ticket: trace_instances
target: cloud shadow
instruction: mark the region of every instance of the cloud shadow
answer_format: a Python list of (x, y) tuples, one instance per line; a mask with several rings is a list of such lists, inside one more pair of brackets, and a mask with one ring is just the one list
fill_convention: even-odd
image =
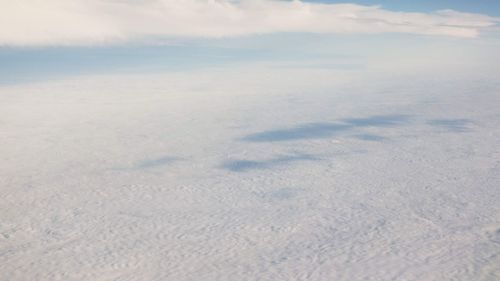
[(180, 160), (179, 158), (170, 156), (164, 156), (166, 157), (162, 157), (154, 159), (146, 160), (138, 163), (133, 167), (136, 169), (145, 169), (158, 167), (172, 164), (172, 163)]
[(359, 134), (351, 136), (359, 140), (370, 141), (377, 142), (381, 142), (387, 139), (388, 138), (384, 137), (372, 134)]
[(283, 141), (298, 140), (302, 139), (319, 138), (326, 138), (331, 136), (337, 132), (345, 131), (351, 128), (351, 126), (346, 124), (324, 123), (308, 123), (292, 128), (287, 129), (271, 130), (249, 135), (243, 138), (244, 141), (257, 142)]
[(312, 155), (304, 154), (300, 154), (298, 155), (291, 155), (281, 156), (273, 158), (266, 160), (257, 161), (251, 160), (231, 160), (224, 162), (221, 166), (221, 168), (234, 172), (245, 172), (251, 170), (256, 170), (269, 169), (278, 166), (289, 164), (294, 162), (305, 161), (312, 161), (320, 159)]
[(349, 124), (355, 127), (389, 127), (400, 126), (408, 123), (410, 116), (408, 115), (394, 114), (396, 115), (377, 115), (365, 118), (352, 118), (342, 119), (341, 121), (345, 123)]
[(430, 120), (426, 123), (428, 124), (435, 127), (444, 129), (448, 131), (455, 132), (466, 132), (471, 130), (469, 126), (473, 123), (472, 120), (468, 119), (432, 119), (434, 120)]
[(326, 122), (320, 123), (307, 123), (290, 128), (265, 131), (248, 135), (239, 140), (250, 142), (268, 142), (291, 141), (307, 139), (315, 139), (328, 138), (340, 133), (348, 132), (348, 131), (361, 128), (372, 127), (392, 127), (405, 125), (409, 123), (410, 119), (410, 115), (396, 115), (378, 115), (365, 118), (353, 118), (343, 119), (336, 123), (330, 123)]

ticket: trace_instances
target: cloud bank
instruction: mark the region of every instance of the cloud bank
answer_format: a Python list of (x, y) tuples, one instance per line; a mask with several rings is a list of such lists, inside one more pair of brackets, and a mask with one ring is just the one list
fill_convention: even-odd
[(481, 29), (496, 25), (500, 19), (479, 14), (463, 13), (450, 10), (443, 10), (430, 13), (414, 13), (389, 11), (377, 6), (367, 6), (351, 4), (325, 4), (296, 1), (261, 0), (59, 0), (0, 0), (0, 45), (5, 46), (93, 45), (134, 41), (155, 38), (209, 38), (230, 37), (281, 32), (338, 33), (401, 33), (463, 37), (477, 37)]

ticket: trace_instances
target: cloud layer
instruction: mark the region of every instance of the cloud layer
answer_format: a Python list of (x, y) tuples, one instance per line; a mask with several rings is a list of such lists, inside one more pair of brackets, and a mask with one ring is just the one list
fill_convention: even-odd
[(428, 13), (414, 13), (389, 11), (377, 6), (368, 6), (349, 4), (324, 4), (295, 1), (260, 0), (58, 0), (0, 0), (0, 45), (7, 46), (87, 45), (102, 44), (169, 37), (206, 38), (229, 37), (278, 32), (347, 33), (402, 33), (464, 37), (477, 37), (481, 29), (497, 24), (500, 19), (482, 15), (445, 10)]

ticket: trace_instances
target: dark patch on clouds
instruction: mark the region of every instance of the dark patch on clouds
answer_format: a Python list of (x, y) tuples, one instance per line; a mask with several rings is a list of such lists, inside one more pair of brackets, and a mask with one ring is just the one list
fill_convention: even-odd
[(147, 160), (140, 162), (134, 166), (134, 168), (139, 169), (144, 169), (158, 167), (172, 164), (172, 163), (180, 160), (179, 158), (175, 157), (168, 156), (164, 156), (159, 158)]
[(470, 126), (473, 122), (469, 119), (434, 119), (427, 122), (429, 125), (447, 130), (447, 131), (456, 132), (465, 132), (470, 131)]
[(342, 119), (341, 122), (335, 123), (321, 122), (323, 123), (308, 123), (299, 125), (295, 127), (282, 129), (269, 130), (256, 133), (245, 136), (240, 140), (251, 142), (269, 142), (290, 141), (308, 139), (313, 139), (328, 138), (338, 134), (348, 132), (352, 130), (369, 127), (378, 127), (385, 128), (405, 125), (410, 122), (410, 115), (379, 115), (363, 118), (352, 118)]
[(277, 166), (286, 165), (294, 162), (319, 160), (320, 159), (312, 155), (304, 154), (299, 154), (297, 155), (290, 155), (280, 156), (265, 160), (258, 160), (260, 161), (252, 160), (230, 160), (225, 162), (220, 166), (224, 169), (234, 172), (245, 172), (251, 170), (256, 170), (269, 169)]

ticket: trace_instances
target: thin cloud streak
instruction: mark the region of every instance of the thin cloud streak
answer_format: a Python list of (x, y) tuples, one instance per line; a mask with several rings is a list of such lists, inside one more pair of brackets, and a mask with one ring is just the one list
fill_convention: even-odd
[(500, 19), (479, 14), (463, 13), (450, 10), (443, 10), (430, 13), (414, 13), (389, 11), (377, 6), (368, 6), (352, 4), (326, 4), (297, 1), (257, 0), (148, 0), (144, 1), (132, 0), (49, 0), (43, 1), (21, 0), (12, 1), (0, 0), (0, 46), (60, 46), (118, 44), (133, 41), (146, 41), (161, 38), (214, 38), (242, 36), (282, 32), (337, 33), (400, 33), (475, 38), (483, 28), (495, 26)]

